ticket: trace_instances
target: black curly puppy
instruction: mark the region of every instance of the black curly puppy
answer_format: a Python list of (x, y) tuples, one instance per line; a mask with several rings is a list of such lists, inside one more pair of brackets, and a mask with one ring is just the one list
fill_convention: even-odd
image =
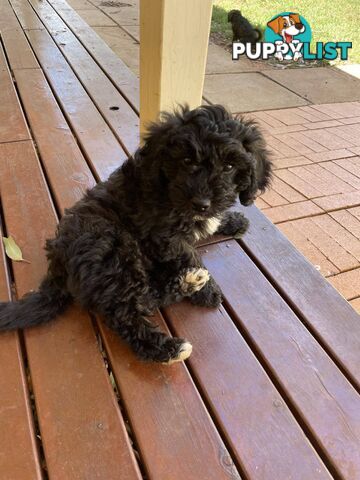
[(240, 10), (231, 10), (228, 14), (228, 22), (232, 23), (233, 38), (233, 42), (250, 43), (253, 45), (261, 39), (262, 34), (260, 30), (253, 27), (249, 21), (241, 14)]
[(239, 213), (225, 213), (239, 195), (241, 203), (248, 205), (254, 200), (257, 192), (267, 186), (270, 178), (271, 166), (262, 136), (256, 126), (248, 121), (234, 119), (222, 106), (203, 106), (191, 111), (185, 106), (173, 114), (164, 113), (160, 122), (151, 125), (143, 146), (121, 167), (114, 172), (106, 182), (102, 182), (87, 192), (83, 199), (66, 211), (59, 224), (55, 238), (47, 241), (48, 272), (37, 291), (28, 294), (19, 301), (0, 304), (0, 329), (5, 330), (29, 327), (49, 321), (66, 310), (71, 303), (76, 302), (90, 311), (102, 315), (106, 323), (128, 342), (141, 359), (170, 363), (187, 358), (191, 352), (191, 345), (183, 339), (170, 337), (161, 332), (147, 317), (157, 308), (188, 297), (193, 304), (215, 307), (221, 302), (221, 291), (204, 267), (194, 247), (195, 242), (215, 232), (238, 236), (246, 231), (248, 221)]

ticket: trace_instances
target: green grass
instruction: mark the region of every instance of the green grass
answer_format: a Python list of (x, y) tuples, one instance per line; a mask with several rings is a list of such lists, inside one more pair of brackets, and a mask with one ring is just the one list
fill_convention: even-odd
[(232, 9), (239, 9), (245, 17), (247, 17), (252, 24), (265, 29), (267, 22), (274, 16), (284, 11), (293, 11), (304, 17), (309, 23), (312, 30), (313, 42), (342, 41), (349, 41), (353, 42), (353, 47), (349, 52), (349, 58), (348, 63), (360, 63), (360, 5), (359, 0), (302, 0), (294, 5), (286, 1), (278, 0), (215, 0), (214, 3), (211, 32), (220, 32), (231, 40), (231, 26), (227, 21), (227, 13)]

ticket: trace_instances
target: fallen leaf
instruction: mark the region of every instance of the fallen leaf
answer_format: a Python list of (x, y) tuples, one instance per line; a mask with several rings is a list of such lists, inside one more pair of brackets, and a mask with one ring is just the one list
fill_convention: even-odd
[(9, 236), (10, 237), (3, 237), (3, 242), (5, 247), (5, 251), (8, 257), (13, 260), (16, 261), (21, 261), (25, 262), (30, 263), (29, 261), (24, 259), (22, 255), (22, 252), (20, 248), (16, 243), (13, 237)]
[(111, 371), (109, 375), (110, 377), (110, 381), (114, 389), (116, 390), (117, 387), (116, 384), (114, 377)]

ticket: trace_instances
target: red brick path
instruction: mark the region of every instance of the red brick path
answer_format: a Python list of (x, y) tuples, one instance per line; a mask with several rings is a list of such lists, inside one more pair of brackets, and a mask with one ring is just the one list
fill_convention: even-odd
[(264, 212), (294, 244), (351, 303), (360, 313), (360, 102), (318, 105), (253, 113), (249, 116), (256, 119), (264, 130), (268, 144), (274, 156), (275, 173), (272, 188), (257, 200), (257, 204)]

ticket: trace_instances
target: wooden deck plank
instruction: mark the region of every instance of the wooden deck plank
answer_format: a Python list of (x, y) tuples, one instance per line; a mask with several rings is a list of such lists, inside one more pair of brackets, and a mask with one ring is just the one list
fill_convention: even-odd
[(0, 144), (4, 142), (9, 142), (20, 141), (30, 139), (30, 134), (26, 125), (24, 117), (21, 109), (7, 64), (2, 46), (0, 45), (0, 116)]
[[(118, 480), (129, 479), (141, 479), (102, 358), (96, 344), (96, 339), (88, 316), (77, 309), (67, 312), (58, 322), (24, 332), (29, 363), (49, 476), (55, 479), (102, 478)], [(45, 238), (52, 236), (56, 225), (56, 219), (31, 141), (0, 145), (0, 153), (3, 159), (0, 165), (0, 183), (7, 230), (13, 234), (24, 255), (31, 263), (14, 263), (13, 268), (18, 292), (20, 296), (31, 289), (36, 288), (46, 268), (46, 261), (42, 248)]]
[[(26, 377), (23, 362), (19, 338), (17, 333), (1, 333), (0, 338), (0, 387), (1, 397), (0, 420), (0, 477), (4, 480), (41, 480), (42, 476), (32, 416), (27, 387)], [(3, 296), (1, 300), (8, 300)]]
[(305, 425), (340, 476), (347, 479), (360, 477), (360, 398), (356, 391), (280, 296), (234, 240), (202, 248), (204, 263), (222, 288), (230, 311), (241, 330), (245, 332), (276, 380), (292, 403)]
[(332, 286), (322, 278), (321, 274), (296, 250), (285, 236), (255, 207), (243, 209), (244, 213), (250, 221), (250, 229), (243, 239), (242, 243), (276, 286), (280, 289), (281, 293), (301, 315), (309, 326), (313, 329), (355, 384), (360, 388), (360, 351), (359, 347), (360, 327), (359, 316)]
[[(78, 140), (89, 162), (100, 174), (100, 179), (105, 180), (113, 170), (119, 166), (128, 156), (91, 100), (83, 87), (56, 46), (48, 33), (44, 31), (35, 30), (27, 31), (27, 36), (42, 64), (43, 69), (72, 128), (76, 132)], [(7, 53), (13, 70), (18, 69), (19, 56), (12, 54), (12, 48)], [(13, 11), (8, 14), (9, 20), (13, 22), (15, 17), (17, 27), (20, 26)], [(33, 10), (31, 14), (37, 16)]]
[(19, 23), (16, 16), (14, 14), (13, 10), (10, 5), (8, 1), (9, 0), (2, 0), (0, 3), (0, 23), (1, 35), (3, 35), (5, 31), (9, 29), (12, 30), (18, 28), (19, 28)]
[(101, 360), (97, 342), (88, 314), (77, 307), (72, 307), (59, 321), (40, 330), (33, 329), (27, 333), (27, 346), (32, 356), (31, 367), (36, 373), (36, 384), (34, 384), (47, 462), (51, 478), (66, 479), (92, 478), (120, 480), (140, 480), (141, 476), (134, 457), (122, 417), (104, 365)]
[(99, 36), (82, 18), (76, 11), (70, 8), (68, 3), (64, 0), (49, 0), (48, 3), (51, 4), (61, 18), (81, 42), (97, 63), (106, 73), (120, 89), (123, 95), (132, 105), (139, 114), (140, 109), (139, 98), (139, 79), (127, 66)]
[(128, 157), (88, 95), (47, 32), (41, 31), (29, 31), (27, 34), (30, 42), (35, 51), (44, 73), (54, 92), (58, 101), (79, 141), (86, 156), (93, 169), (97, 171), (101, 180), (105, 180), (113, 170), (121, 164)]
[(30, 4), (25, 0), (11, 0), (11, 4), (24, 30), (43, 30), (46, 28), (35, 14), (34, 16), (34, 12)]
[[(0, 478), (4, 480), (22, 480), (26, 477), (30, 480), (41, 480), (42, 476), (35, 434), (24, 365), (22, 355), (19, 336), (18, 332), (8, 332), (0, 334), (0, 388), (1, 396), (0, 419)], [(5, 269), (5, 257), (3, 243), (0, 241), (0, 301), (8, 301), (11, 297), (8, 274)], [(0, 228), (0, 237), (4, 234)], [(0, 163), (4, 160), (0, 157)]]
[[(193, 480), (204, 479), (209, 480), (236, 479), (240, 478), (224, 445), (220, 438), (184, 365), (179, 364), (174, 368), (157, 364), (140, 362), (125, 344), (119, 341), (118, 337), (102, 325), (101, 327), (112, 368), (138, 445), (148, 474), (150, 479)], [(157, 314), (154, 320), (165, 330), (165, 323)]]
[(50, 181), (56, 182), (57, 186), (62, 189), (63, 194), (60, 200), (57, 194), (57, 189), (53, 189), (56, 202), (62, 209), (72, 207), (75, 198), (81, 198), (86, 190), (95, 185), (95, 180), (58, 105), (41, 71), (37, 70), (26, 71), (19, 70), (14, 72), (20, 96), (22, 100), (31, 129), (35, 138), (46, 174)]
[(9, 29), (1, 32), (1, 36), (10, 61), (12, 65), (12, 70), (19, 69), (38, 69), (39, 67), (35, 57), (21, 28)]
[(0, 28), (2, 41), (7, 52), (8, 58), (12, 58), (12, 69), (17, 68), (40, 68), (29, 46), (25, 35), (15, 15), (13, 10), (7, 0), (2, 0), (0, 3)]
[(31, 3), (39, 16), (51, 34), (53, 39), (61, 50), (83, 85), (115, 134), (128, 153), (133, 153), (138, 146), (139, 142), (139, 119), (137, 115), (124, 98), (92, 58), (76, 37), (69, 29), (48, 3), (40, 0), (31, 0)]
[(246, 474), (252, 480), (268, 480), (281, 479), (306, 480), (316, 478), (332, 478), (311, 445), (289, 410), (285, 402), (275, 388), (223, 307), (219, 309), (206, 309), (194, 306), (187, 302), (169, 306), (165, 311), (167, 319), (176, 335), (188, 339), (192, 344), (194, 349), (189, 361), (192, 373), (214, 415), (217, 424), (225, 434), (227, 441)]

